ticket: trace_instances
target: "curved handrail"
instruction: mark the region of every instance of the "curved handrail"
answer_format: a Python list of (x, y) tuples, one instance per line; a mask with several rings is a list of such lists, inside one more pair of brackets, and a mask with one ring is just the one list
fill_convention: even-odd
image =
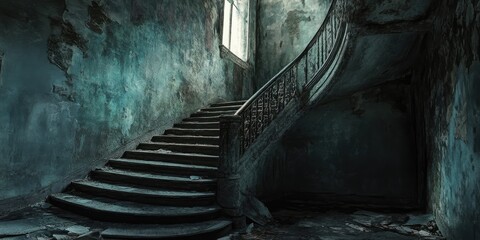
[[(242, 154), (249, 146), (268, 125), (299, 92), (303, 93), (316, 84), (332, 63), (334, 58), (338, 51), (342, 37), (345, 33), (346, 24), (340, 20), (338, 12), (337, 0), (333, 0), (330, 6), (325, 19), (312, 39), (301, 53), (263, 86), (251, 97), (250, 97), (234, 115), (241, 117), (241, 138), (242, 140), (241, 149)], [(301, 76), (305, 81), (300, 82)], [(303, 63), (303, 72), (298, 71), (302, 68)]]

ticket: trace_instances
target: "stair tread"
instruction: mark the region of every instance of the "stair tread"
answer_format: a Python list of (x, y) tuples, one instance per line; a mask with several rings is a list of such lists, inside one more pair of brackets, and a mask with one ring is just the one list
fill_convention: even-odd
[(190, 115), (193, 116), (200, 116), (198, 117), (207, 116), (213, 116), (228, 115), (232, 115), (236, 113), (238, 111), (236, 110), (218, 111), (204, 111), (200, 110), (200, 111), (195, 112)]
[(167, 150), (161, 150), (163, 149), (157, 150), (149, 150), (136, 149), (132, 150), (124, 151), (126, 152), (143, 153), (150, 154), (162, 155), (173, 156), (194, 157), (199, 157), (206, 158), (217, 159), (220, 157), (218, 156), (205, 154), (195, 153), (186, 153), (178, 152)]
[(216, 194), (212, 192), (201, 192), (187, 191), (171, 190), (161, 189), (143, 188), (125, 185), (121, 185), (117, 184), (107, 183), (99, 181), (87, 180), (74, 181), (72, 185), (76, 186), (78, 185), (93, 188), (104, 191), (109, 191), (129, 193), (145, 195), (156, 197), (182, 198), (208, 197), (214, 196)]
[(218, 106), (212, 106), (205, 108), (199, 109), (202, 111), (224, 111), (235, 110), (235, 111), (241, 108), (243, 105), (238, 104), (240, 105), (236, 105)]
[(68, 193), (60, 193), (51, 195), (51, 198), (72, 205), (78, 205), (85, 209), (91, 209), (103, 212), (137, 215), (138, 216), (154, 216), (167, 217), (172, 216), (176, 217), (206, 214), (216, 212), (221, 209), (217, 206), (207, 206), (185, 207), (154, 205), (135, 202), (119, 201), (101, 197), (91, 196), (81, 196)]
[(179, 123), (175, 123), (173, 127), (179, 128), (186, 127), (203, 127), (202, 129), (205, 127), (209, 127), (209, 129), (218, 129), (220, 125), (220, 122), (218, 121), (214, 121), (196, 122), (192, 121), (188, 122), (183, 121)]
[(217, 128), (213, 129), (197, 128), (184, 128), (174, 127), (172, 128), (167, 129), (170, 130), (176, 130), (193, 131), (218, 131), (221, 129)]
[(229, 101), (217, 103), (212, 104), (209, 106), (217, 106), (234, 105), (238, 105), (243, 104), (248, 100), (237, 100), (233, 101)]
[(163, 225), (132, 225), (115, 227), (111, 227), (101, 232), (102, 237), (107, 238), (112, 238), (116, 239), (120, 238), (125, 239), (146, 239), (179, 238), (185, 238), (217, 231), (226, 228), (233, 223), (229, 220), (218, 219), (220, 220), (213, 220), (195, 223), (187, 224)]
[(220, 120), (220, 116), (192, 116), (194, 117), (190, 117), (183, 119), (183, 122), (213, 122), (211, 121), (219, 122)]
[(171, 167), (180, 168), (191, 169), (206, 170), (210, 170), (215, 171), (218, 169), (215, 167), (201, 165), (187, 164), (175, 163), (159, 161), (153, 161), (143, 160), (131, 159), (123, 158), (121, 159), (111, 159), (110, 161), (122, 162), (127, 163), (136, 163), (154, 166), (160, 166)]
[(107, 168), (105, 167), (94, 171), (99, 172), (103, 172), (111, 174), (129, 176), (147, 179), (157, 180), (176, 181), (180, 181), (188, 183), (191, 182), (196, 182), (213, 183), (217, 181), (215, 179), (207, 178), (201, 178), (199, 179), (195, 178), (193, 179), (188, 177), (174, 176), (167, 175), (161, 174), (143, 173), (141, 172), (129, 171), (111, 168)]
[(174, 135), (191, 135), (196, 136), (194, 135), (207, 136), (219, 136), (220, 132), (220, 128), (205, 128), (201, 129), (195, 128), (184, 128), (172, 127), (174, 128), (167, 129), (164, 134), (165, 136)]
[(173, 146), (177, 146), (194, 147), (203, 147), (214, 148), (218, 148), (219, 146), (220, 145), (206, 144), (201, 144), (183, 143), (178, 143), (160, 142), (144, 142), (140, 144), (144, 144), (160, 145)]
[(171, 134), (173, 135), (160, 135), (155, 137), (166, 137), (171, 138), (169, 137), (178, 138), (190, 138), (207, 139), (219, 139), (219, 136), (206, 136), (190, 135), (177, 135)]

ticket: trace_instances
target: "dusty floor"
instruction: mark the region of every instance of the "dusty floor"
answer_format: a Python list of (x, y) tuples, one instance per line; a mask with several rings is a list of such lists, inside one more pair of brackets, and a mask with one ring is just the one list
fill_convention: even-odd
[(249, 240), (258, 239), (299, 240), (303, 239), (308, 240), (411, 240), (422, 239), (437, 240), (444, 239), (439, 232), (431, 215), (417, 214), (389, 214), (364, 211), (344, 212), (338, 211), (316, 212), (310, 212), (295, 210), (279, 210), (271, 213), (274, 218), (273, 222), (265, 226), (256, 226), (255, 223), (251, 224), (247, 230), (247, 233), (239, 234), (232, 234), (224, 239), (242, 239)]
[[(251, 223), (243, 233), (235, 233), (221, 239), (244, 240), (260, 239), (299, 240), (303, 239), (314, 240), (388, 240), (443, 239), (438, 231), (431, 215), (411, 214), (388, 214), (365, 211), (332, 211), (316, 212), (297, 210), (280, 210), (272, 211), (273, 220), (269, 225), (262, 226)], [(99, 239), (99, 232), (106, 227), (105, 223), (97, 222), (68, 213), (55, 208), (51, 208), (48, 204), (41, 204), (29, 210), (6, 217), (0, 218), (0, 239), (22, 240), (27, 239), (41, 240), (54, 239), (58, 240), (79, 239)]]

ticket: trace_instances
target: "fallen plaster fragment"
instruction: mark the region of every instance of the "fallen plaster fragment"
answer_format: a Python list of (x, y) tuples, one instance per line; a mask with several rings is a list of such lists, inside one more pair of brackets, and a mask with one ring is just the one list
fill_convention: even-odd
[(65, 229), (68, 233), (68, 235), (72, 236), (72, 235), (76, 236), (77, 235), (81, 235), (89, 232), (91, 230), (87, 227), (82, 226), (78, 225), (73, 225), (75, 226), (71, 226)]
[(264, 226), (270, 222), (272, 221), (272, 216), (269, 210), (261, 201), (256, 198), (252, 196), (247, 196), (243, 206), (244, 210), (246, 216), (254, 222), (262, 226)]
[(425, 214), (423, 215), (409, 215), (409, 219), (404, 225), (408, 226), (419, 225), (427, 225), (429, 222), (434, 220), (433, 215), (431, 214)]
[(2, 222), (0, 222), (0, 237), (4, 237), (13, 236), (23, 235), (34, 232), (42, 230), (45, 230), (45, 227), (40, 223), (31, 219), (20, 219), (22, 220), (17, 220)]
[(193, 180), (201, 180), (201, 177), (199, 176), (190, 176), (190, 179)]
[(347, 226), (356, 230), (363, 232), (370, 232), (370, 230), (368, 230), (368, 229), (355, 224), (347, 223), (346, 224)]

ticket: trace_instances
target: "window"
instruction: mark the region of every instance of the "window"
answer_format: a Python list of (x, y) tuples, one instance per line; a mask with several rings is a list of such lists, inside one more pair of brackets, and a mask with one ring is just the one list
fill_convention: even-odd
[(222, 44), (231, 53), (246, 63), (248, 56), (248, 37), (249, 28), (248, 30), (249, 20), (249, 0), (225, 0), (223, 25)]

